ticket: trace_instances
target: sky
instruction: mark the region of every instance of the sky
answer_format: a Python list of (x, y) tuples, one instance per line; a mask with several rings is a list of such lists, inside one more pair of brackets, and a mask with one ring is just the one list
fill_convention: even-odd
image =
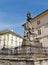
[(48, 0), (0, 0), (0, 30), (4, 30), (7, 29), (12, 30), (16, 33), (21, 35), (22, 37), (24, 34), (24, 27), (23, 29), (22, 24), (24, 24), (26, 21), (26, 15), (28, 11), (31, 13), (32, 18), (34, 18), (34, 17), (47, 9), (48, 9)]

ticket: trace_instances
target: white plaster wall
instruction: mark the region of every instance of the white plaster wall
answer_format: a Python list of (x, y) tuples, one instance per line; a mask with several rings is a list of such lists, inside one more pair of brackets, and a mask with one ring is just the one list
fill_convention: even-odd
[[(10, 37), (9, 42), (10, 42), (10, 46), (12, 46), (12, 47), (17, 47), (17, 46), (20, 46), (22, 44), (22, 41), (21, 41), (22, 39), (20, 37), (17, 37), (18, 36), (12, 35), (11, 33), (9, 37)], [(13, 43), (11, 42), (11, 37), (13, 38)], [(13, 37), (12, 36), (13, 36)], [(20, 43), (21, 42), (21, 43)]]
[[(23, 39), (14, 35), (10, 34), (9, 35), (5, 34), (0, 36), (1, 41), (0, 44), (0, 48), (2, 48), (4, 44), (4, 36), (5, 38), (5, 47), (12, 48), (16, 47), (22, 44), (22, 41)], [(8, 36), (9, 36), (9, 37), (8, 38)], [(12, 43), (12, 41), (13, 41), (13, 42)]]
[(41, 28), (42, 30), (41, 34), (42, 33), (41, 35), (44, 36), (48, 35), (48, 26), (46, 29), (46, 27), (44, 27), (48, 25), (46, 25), (44, 26)]
[(17, 46), (16, 39), (17, 41), (16, 36), (13, 35), (13, 46), (16, 47)]
[(9, 34), (9, 39), (8, 44), (9, 48), (12, 47), (12, 41), (11, 43), (12, 36), (13, 35)]
[[(37, 20), (32, 23), (32, 27), (37, 28), (39, 28), (35, 30), (39, 31), (37, 30), (41, 29), (42, 35), (47, 34), (48, 34), (48, 28), (44, 28), (46, 27), (44, 26), (40, 28), (37, 27), (39, 27), (47, 23), (48, 23), (48, 14), (46, 15), (41, 18)], [(40, 19), (40, 23), (41, 24), (37, 25), (37, 21), (39, 21)]]
[[(36, 36), (39, 37), (43, 37), (48, 35), (48, 27), (46, 27), (46, 24), (45, 26), (44, 24), (48, 23), (48, 14), (46, 15), (41, 18), (40, 18), (32, 23), (32, 27), (37, 28), (39, 29), (35, 29), (35, 32), (38, 33), (38, 30), (41, 29), (41, 35)], [(40, 40), (43, 44), (42, 45), (46, 47), (48, 47), (48, 39), (46, 38), (44, 38)], [(40, 19), (40, 23), (41, 24), (37, 25), (37, 21), (39, 21)], [(44, 25), (43, 27), (42, 25)], [(42, 27), (40, 27), (41, 25)], [(39, 27), (41, 28), (38, 28)]]
[(48, 47), (48, 38), (46, 37), (47, 38), (43, 38), (43, 45), (44, 47)]
[(4, 43), (3, 38), (4, 40), (4, 36), (0, 36), (0, 40), (1, 40), (0, 44), (0, 48), (2, 48)]
[[(46, 28), (46, 22), (47, 24), (48, 22), (48, 13), (47, 15), (39, 19), (40, 20), (40, 24), (38, 26), (37, 23), (38, 20), (36, 20), (36, 21), (32, 23), (32, 27), (36, 28), (40, 26), (41, 26), (43, 27), (39, 28), (34, 31), (39, 31), (37, 30), (41, 29), (41, 33), (43, 34), (37, 36), (39, 36), (39, 37), (43, 36), (48, 35), (48, 28)], [(42, 26), (43, 24), (44, 26)], [(37, 33), (38, 33), (39, 32), (37, 32)], [(44, 25), (44, 24), (45, 24), (45, 25)]]
[[(32, 27), (36, 28), (45, 24), (48, 23), (48, 14), (46, 15), (41, 18), (40, 18), (37, 20), (33, 22), (32, 23)], [(37, 21), (39, 21), (40, 19), (40, 25), (37, 25)]]

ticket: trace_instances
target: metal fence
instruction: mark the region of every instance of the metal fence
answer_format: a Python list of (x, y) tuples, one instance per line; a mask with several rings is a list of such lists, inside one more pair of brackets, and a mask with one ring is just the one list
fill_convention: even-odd
[(41, 47), (29, 46), (20, 46), (22, 47), (17, 47), (13, 49), (14, 48), (10, 49), (6, 48), (2, 50), (1, 48), (0, 52), (0, 55), (14, 55), (27, 54), (44, 54), (48, 55), (48, 47)]
[(15, 50), (14, 54), (48, 54), (48, 48), (44, 47), (40, 47), (30, 46), (22, 46), (24, 47), (19, 47), (16, 49)]

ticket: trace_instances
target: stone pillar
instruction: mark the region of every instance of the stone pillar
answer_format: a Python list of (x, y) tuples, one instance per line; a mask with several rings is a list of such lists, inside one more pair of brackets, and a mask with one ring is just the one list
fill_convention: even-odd
[(28, 61), (27, 60), (26, 65), (34, 65), (34, 61)]
[(46, 60), (47, 65), (48, 65), (48, 60)]
[(41, 65), (48, 65), (47, 60), (42, 60)]
[(40, 62), (41, 61), (34, 61), (34, 65), (41, 65)]

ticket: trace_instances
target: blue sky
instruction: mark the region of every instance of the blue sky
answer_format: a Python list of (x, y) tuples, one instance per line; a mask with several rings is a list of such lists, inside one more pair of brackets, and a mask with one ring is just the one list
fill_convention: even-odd
[(34, 17), (45, 10), (48, 9), (48, 0), (0, 0), (0, 30), (9, 29), (11, 30), (12, 29), (17, 33), (21, 35), (22, 37), (24, 32), (24, 31), (21, 25), (25, 23), (26, 21), (26, 15), (29, 10), (32, 16), (33, 17)]

